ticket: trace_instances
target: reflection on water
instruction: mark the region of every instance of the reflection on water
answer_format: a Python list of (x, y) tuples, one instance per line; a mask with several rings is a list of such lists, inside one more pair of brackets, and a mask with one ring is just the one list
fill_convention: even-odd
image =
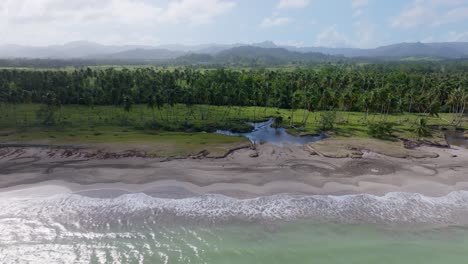
[(223, 130), (219, 130), (215, 133), (222, 134), (232, 136), (243, 136), (248, 138), (252, 142), (256, 144), (267, 143), (278, 145), (288, 144), (303, 145), (307, 143), (321, 140), (327, 137), (325, 134), (323, 134), (316, 136), (294, 136), (290, 134), (283, 128), (273, 128), (274, 119), (270, 118), (267, 122), (253, 123), (248, 123), (253, 127), (253, 131), (246, 133), (234, 133), (230, 131)]
[(460, 131), (446, 131), (445, 134), (447, 141), (450, 145), (459, 146), (463, 147), (468, 148), (468, 141), (466, 138), (465, 140), (464, 132)]

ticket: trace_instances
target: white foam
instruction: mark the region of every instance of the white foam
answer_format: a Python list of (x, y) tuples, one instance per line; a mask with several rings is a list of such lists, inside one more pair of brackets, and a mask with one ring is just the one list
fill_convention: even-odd
[(91, 198), (73, 194), (63, 194), (41, 199), (1, 199), (0, 204), (1, 210), (0, 218), (5, 220), (12, 217), (23, 220), (35, 221), (47, 219), (51, 221), (50, 225), (56, 225), (55, 229), (76, 228), (107, 227), (112, 224), (125, 225), (132, 225), (132, 219), (140, 219), (146, 224), (152, 224), (166, 215), (187, 219), (195, 219), (200, 220), (207, 219), (211, 221), (236, 219), (243, 220), (291, 220), (299, 218), (333, 219), (338, 221), (351, 222), (399, 222), (422, 223), (457, 223), (458, 216), (468, 212), (468, 191), (457, 191), (443, 197), (429, 197), (418, 194), (404, 193), (390, 193), (384, 196), (377, 196), (365, 194), (341, 196), (328, 196), (324, 195), (306, 196), (278, 195), (247, 200), (241, 200), (220, 195), (207, 195), (184, 199), (168, 199), (156, 198), (140, 193), (128, 194), (112, 199)]
[[(159, 226), (163, 221), (173, 222), (178, 220), (203, 222), (246, 221), (273, 221), (277, 220), (314, 219), (321, 221), (333, 221), (345, 223), (367, 223), (461, 225), (468, 225), (468, 191), (457, 191), (443, 197), (431, 197), (410, 193), (390, 193), (384, 196), (365, 195), (329, 196), (325, 195), (307, 196), (278, 195), (247, 200), (241, 200), (220, 195), (207, 195), (184, 199), (168, 199), (156, 198), (140, 193), (128, 194), (112, 199), (91, 198), (75, 194), (64, 193), (53, 196), (18, 199), (18, 197), (4, 197), (0, 202), (0, 263), (8, 263), (19, 259), (26, 263), (32, 259), (31, 252), (37, 257), (33, 263), (54, 263), (64, 260), (68, 262), (87, 263), (95, 258), (101, 263), (109, 262), (118, 263), (117, 259), (131, 258), (141, 263), (145, 261), (144, 256), (153, 254), (160, 257), (163, 263), (168, 261), (168, 255), (159, 249), (165, 248), (168, 252), (176, 252), (179, 259), (185, 260), (184, 250), (174, 246), (173, 241), (183, 236), (173, 231), (159, 233), (152, 230), (152, 226)], [(127, 244), (126, 249), (114, 248), (109, 241), (124, 240), (146, 241), (148, 238), (152, 241), (151, 245), (142, 244), (144, 251), (140, 252), (134, 248), (132, 244)], [(189, 241), (185, 241), (185, 248), (199, 257), (202, 250)], [(75, 241), (100, 241), (97, 246), (89, 247), (85, 244), (75, 244)], [(182, 232), (196, 240), (203, 240), (193, 231), (182, 229)]]

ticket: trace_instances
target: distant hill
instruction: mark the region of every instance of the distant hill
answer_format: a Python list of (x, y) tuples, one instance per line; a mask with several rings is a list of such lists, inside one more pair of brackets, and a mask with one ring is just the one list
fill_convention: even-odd
[(183, 65), (198, 64), (200, 65), (207, 64), (214, 64), (215, 62), (215, 56), (208, 54), (190, 53), (185, 55), (178, 57), (171, 61), (175, 64), (179, 65)]
[(293, 62), (298, 62), (321, 61), (334, 58), (332, 56), (321, 54), (323, 53), (302, 53), (288, 50), (284, 48), (265, 48), (253, 46), (242, 46), (222, 51), (216, 56), (218, 60), (223, 61), (230, 62), (234, 62), (237, 60), (254, 60), (268, 64), (268, 63), (275, 64)]
[(263, 48), (255, 46), (240, 46), (221, 51), (214, 55), (193, 53), (177, 58), (175, 61), (182, 64), (224, 64), (247, 65), (273, 65), (295, 63), (306, 63), (330, 61), (340, 59), (336, 56), (325, 55), (320, 53), (303, 53), (291, 51), (283, 48)]
[[(468, 42), (420, 43), (400, 43), (369, 49), (346, 48), (310, 47), (280, 46), (270, 41), (255, 43), (249, 45), (240, 43), (232, 44), (174, 45), (149, 46), (135, 45), (120, 46), (116, 45), (103, 45), (91, 42), (79, 41), (65, 44), (42, 47), (33, 47), (17, 45), (0, 45), (0, 58), (10, 59), (15, 58), (56, 59), (76, 59), (93, 60), (108, 59), (137, 61), (172, 60), (181, 57), (179, 61), (185, 61), (185, 63), (202, 61), (206, 63), (208, 61), (219, 63), (223, 62), (256, 61), (267, 63), (276, 63), (298, 61), (334, 60), (338, 57), (359, 58), (371, 58), (393, 60), (398, 60), (410, 58), (424, 58), (451, 59), (468, 58)], [(203, 54), (197, 57), (193, 54)]]
[(465, 58), (468, 54), (468, 42), (446, 42), (444, 43), (428, 43), (429, 46), (437, 48), (447, 48), (452, 49), (465, 55), (464, 56)]
[(372, 49), (341, 48), (311, 47), (298, 48), (294, 47), (284, 47), (289, 50), (301, 52), (318, 52), (331, 55), (340, 55), (351, 58), (356, 57), (396, 58), (417, 57), (428, 57), (452, 59), (461, 58), (468, 58), (468, 43), (461, 42), (433, 43), (423, 43), (418, 42), (414, 43), (402, 43), (383, 46)]
[(16, 45), (4, 45), (0, 46), (0, 58), (26, 58), (49, 59), (81, 59), (94, 56), (100, 56), (106, 54), (110, 54), (138, 48), (148, 48), (145, 46), (119, 46), (103, 45), (91, 42), (81, 41), (75, 41), (77, 42), (72, 42), (62, 45), (57, 45), (41, 47), (36, 47)]
[(401, 58), (408, 57), (426, 57), (449, 58), (460, 58), (464, 57), (468, 55), (455, 49), (450, 45), (441, 46), (421, 43), (403, 43), (380, 47), (370, 50), (366, 50), (365, 54), (360, 56), (373, 57), (397, 57)]
[(176, 58), (181, 56), (186, 53), (182, 51), (173, 51), (165, 49), (131, 49), (133, 50), (128, 50), (116, 53), (106, 55), (96, 56), (91, 56), (91, 58), (96, 59), (124, 60), (137, 61), (144, 61), (163, 60), (167, 60)]

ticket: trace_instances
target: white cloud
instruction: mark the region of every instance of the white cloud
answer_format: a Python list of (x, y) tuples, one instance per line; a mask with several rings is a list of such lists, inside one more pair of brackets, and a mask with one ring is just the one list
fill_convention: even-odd
[(459, 22), (468, 19), (468, 6), (465, 1), (455, 0), (415, 0), (401, 11), (397, 16), (392, 19), (391, 25), (396, 28), (401, 28), (408, 29), (426, 25), (433, 26)]
[(449, 23), (453, 23), (467, 19), (468, 19), (468, 6), (464, 7), (454, 8), (446, 13), (444, 18), (441, 22), (441, 24)]
[(352, 45), (356, 47), (363, 48), (370, 48), (375, 47), (381, 44), (381, 37), (378, 36), (377, 30), (377, 26), (371, 23), (367, 22), (357, 22), (354, 24), (356, 35), (356, 37), (354, 41), (352, 41)]
[(369, 2), (369, 0), (352, 0), (351, 3), (353, 9), (361, 8), (367, 6)]
[(363, 15), (364, 14), (364, 10), (363, 9), (369, 4), (369, 0), (351, 0), (351, 5), (353, 12), (353, 17), (359, 17)]
[(218, 16), (228, 11), (233, 8), (237, 4), (235, 2), (231, 2), (216, 0), (184, 0), (180, 1), (174, 1), (170, 2), (167, 8), (163, 12), (160, 18), (160, 21), (165, 22), (169, 22), (180, 23), (187, 22), (190, 24), (204, 24), (213, 22), (214, 17)]
[(466, 3), (466, 0), (430, 0), (431, 4), (439, 5), (454, 6), (461, 5)]
[(363, 10), (362, 9), (358, 9), (353, 12), (353, 17), (358, 17), (362, 15), (363, 14)]
[(282, 9), (298, 9), (307, 7), (310, 3), (310, 0), (280, 0), (280, 1), (277, 6), (277, 8)]
[(423, 43), (434, 42), (468, 42), (468, 31), (461, 31), (463, 32), (455, 31), (451, 31), (447, 33), (442, 35), (434, 36), (436, 35), (431, 35), (427, 37), (422, 40)]
[(37, 44), (63, 43), (69, 41), (80, 39), (84, 39), (106, 43), (108, 41), (118, 41), (125, 43), (153, 44), (159, 37), (154, 35), (156, 30), (164, 26), (174, 24), (193, 26), (211, 23), (218, 17), (234, 8), (237, 3), (233, 0), (172, 0), (165, 5), (160, 2), (144, 0), (21, 0), (1, 0), (0, 5), (0, 41), (12, 43)]
[(467, 42), (468, 40), (468, 31), (462, 32), (451, 31), (450, 33), (449, 31), (448, 37), (446, 41), (457, 42)]
[(268, 17), (263, 20), (260, 24), (261, 27), (266, 28), (271, 27), (280, 26), (288, 24), (291, 20), (290, 18), (273, 15), (272, 17)]
[(339, 48), (355, 47), (360, 48), (372, 48), (382, 44), (378, 35), (377, 26), (371, 23), (367, 22), (355, 22), (353, 25), (353, 34), (349, 35), (343, 33), (339, 31), (337, 26), (333, 25), (326, 28), (322, 31), (316, 36), (315, 45), (317, 46)]
[(349, 47), (351, 43), (348, 37), (342, 33), (338, 31), (337, 27), (338, 26), (334, 25), (326, 28), (317, 35), (315, 43), (316, 46), (327, 47)]

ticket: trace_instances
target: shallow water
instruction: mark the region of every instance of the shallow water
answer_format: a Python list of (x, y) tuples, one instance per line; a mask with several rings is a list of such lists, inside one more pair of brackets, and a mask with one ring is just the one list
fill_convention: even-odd
[(244, 133), (234, 133), (230, 131), (223, 130), (219, 130), (215, 133), (232, 136), (243, 136), (248, 138), (252, 142), (258, 144), (264, 143), (268, 143), (276, 145), (291, 144), (299, 145), (303, 145), (310, 142), (314, 142), (326, 138), (326, 134), (322, 134), (317, 136), (294, 136), (290, 134), (283, 128), (276, 128), (272, 127), (274, 119), (270, 118), (267, 122), (253, 123), (249, 123), (253, 128), (252, 132)]
[(394, 193), (381, 197), (368, 195), (330, 196), (301, 196), (281, 195), (245, 200), (240, 200), (218, 195), (208, 195), (182, 199), (161, 199), (138, 193), (107, 199), (71, 194), (63, 194), (39, 198), (13, 197), (0, 199), (0, 263), (222, 263), (447, 263), (465, 263), (468, 258), (468, 192), (460, 191), (436, 199), (416, 194)]
[(450, 145), (463, 147), (468, 148), (468, 141), (464, 136), (464, 132), (458, 131), (446, 131), (445, 134), (447, 141)]

